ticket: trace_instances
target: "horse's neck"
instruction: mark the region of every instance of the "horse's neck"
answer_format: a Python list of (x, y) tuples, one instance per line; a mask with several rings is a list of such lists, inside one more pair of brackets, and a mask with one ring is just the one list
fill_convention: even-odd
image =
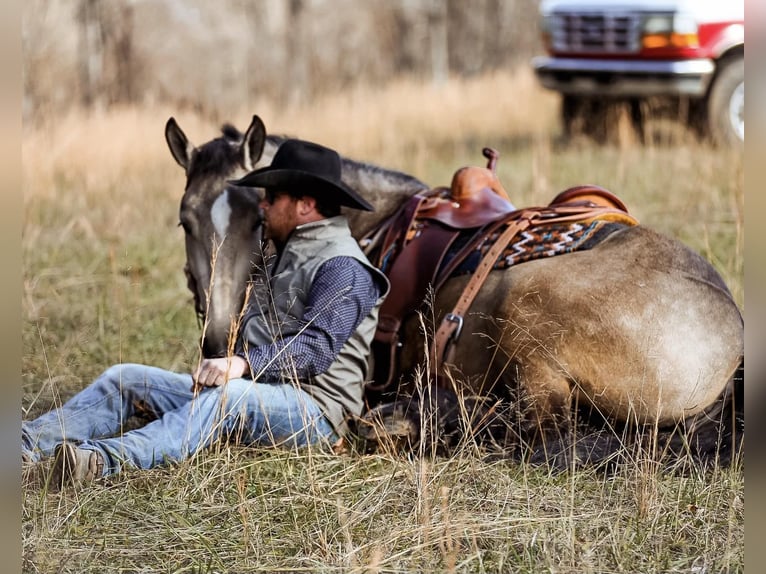
[(429, 189), (426, 184), (414, 177), (399, 171), (385, 169), (374, 165), (358, 162), (343, 158), (343, 181), (358, 192), (375, 207), (373, 212), (368, 212), (356, 210), (347, 210), (347, 214), (352, 233), (357, 239), (363, 237), (385, 220), (392, 216), (407, 199), (415, 194)]
[(422, 190), (417, 188), (392, 191), (361, 191), (362, 195), (376, 208), (373, 212), (350, 209), (345, 211), (352, 234), (357, 240), (367, 235), (384, 221), (393, 216), (403, 203), (410, 197)]

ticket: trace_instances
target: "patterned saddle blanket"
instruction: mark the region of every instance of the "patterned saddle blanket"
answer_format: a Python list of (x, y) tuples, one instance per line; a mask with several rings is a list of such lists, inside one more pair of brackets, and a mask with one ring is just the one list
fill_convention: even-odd
[[(494, 265), (494, 269), (503, 269), (532, 260), (589, 249), (598, 244), (614, 232), (627, 227), (628, 223), (597, 219), (589, 222), (574, 222), (536, 226), (524, 230), (507, 246)], [(501, 234), (503, 228), (488, 236), (458, 264), (451, 274), (453, 276), (473, 273), (483, 257)], [(473, 236), (469, 233), (463, 233), (452, 245), (446, 255), (442, 267), (446, 266), (451, 259)]]

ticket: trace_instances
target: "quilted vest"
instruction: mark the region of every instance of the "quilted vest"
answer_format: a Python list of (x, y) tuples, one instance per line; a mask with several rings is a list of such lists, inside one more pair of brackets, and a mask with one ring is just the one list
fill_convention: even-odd
[[(326, 371), (300, 383), (301, 388), (313, 397), (340, 436), (347, 431), (346, 419), (348, 415), (360, 415), (363, 407), (363, 391), (368, 375), (371, 343), (376, 329), (379, 309), (390, 285), (384, 274), (370, 264), (351, 234), (345, 216), (338, 216), (298, 226), (292, 234), (279, 257), (270, 262), (268, 296), (259, 295), (251, 298), (241, 333), (243, 340), (252, 345), (267, 345), (278, 339), (297, 334), (304, 327), (303, 316), (308, 295), (317, 271), (323, 263), (337, 256), (350, 256), (362, 263), (378, 283), (382, 294), (373, 308), (342, 347), (337, 357)], [(342, 298), (344, 286), (338, 285), (338, 296)]]

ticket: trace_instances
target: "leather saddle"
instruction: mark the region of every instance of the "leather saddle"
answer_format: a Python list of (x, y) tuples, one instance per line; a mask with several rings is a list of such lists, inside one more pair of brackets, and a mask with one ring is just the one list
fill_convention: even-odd
[[(447, 227), (454, 229), (468, 229), (480, 227), (498, 219), (515, 210), (515, 208), (493, 169), (469, 166), (460, 169), (454, 174), (450, 187), (438, 189), (436, 194), (419, 207), (417, 214), (420, 219), (437, 221)], [(490, 152), (495, 152), (489, 148), (484, 148)]]
[[(495, 172), (498, 153), (490, 148), (484, 148), (483, 153), (488, 160), (488, 167), (463, 167), (454, 174), (450, 187), (441, 187), (411, 197), (397, 213), (369, 235), (378, 238), (377, 245), (367, 239), (362, 241), (372, 262), (387, 274), (392, 287), (380, 310), (378, 326), (373, 340), (374, 378), (365, 388), (370, 403), (398, 390), (396, 382), (398, 355), (403, 343), (400, 339), (401, 326), (407, 316), (421, 307), (430, 289), (436, 290), (470, 252), (490, 235), (514, 222), (524, 220), (525, 226), (534, 221), (573, 221), (595, 216), (631, 224), (637, 223), (627, 212), (627, 208), (619, 198), (604, 188), (591, 185), (572, 187), (558, 194), (547, 207), (515, 209)], [(462, 245), (456, 252), (452, 247), (460, 236)], [(440, 362), (443, 357), (443, 348), (433, 357)], [(484, 278), (469, 287), (477, 291)], [(450, 337), (454, 336), (454, 329), (448, 329)], [(511, 241), (512, 230), (505, 241)], [(449, 261), (444, 260), (449, 252), (451, 256)]]

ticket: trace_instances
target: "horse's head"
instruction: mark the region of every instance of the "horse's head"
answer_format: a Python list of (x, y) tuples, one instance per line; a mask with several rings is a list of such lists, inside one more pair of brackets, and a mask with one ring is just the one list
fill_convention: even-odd
[[(204, 357), (224, 356), (230, 347), (230, 334), (242, 309), (248, 279), (258, 264), (262, 246), (262, 230), (259, 206), (260, 196), (251, 188), (240, 188), (227, 183), (254, 169), (263, 155), (266, 138), (264, 123), (255, 115), (244, 135), (230, 125), (223, 126), (222, 136), (198, 147), (192, 144), (173, 118), (168, 119), (165, 131), (166, 141), (175, 160), (186, 172), (186, 185), (180, 208), (179, 221), (184, 230), (187, 261), (185, 269), (189, 287), (194, 296), (196, 312), (204, 319), (202, 350)], [(267, 154), (273, 154), (274, 149), (269, 149)]]

